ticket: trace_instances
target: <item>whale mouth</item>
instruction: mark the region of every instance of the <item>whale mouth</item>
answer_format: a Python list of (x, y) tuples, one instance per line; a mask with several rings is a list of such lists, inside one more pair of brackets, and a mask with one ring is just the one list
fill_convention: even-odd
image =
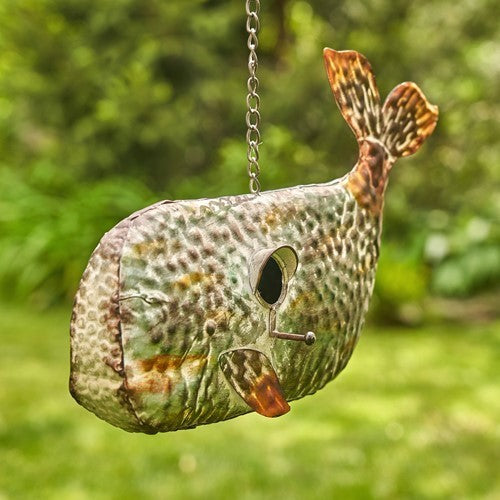
[(241, 398), (245, 401), (248, 406), (261, 415), (268, 417), (277, 417), (287, 413), (290, 409), (277, 375), (268, 357), (260, 351), (247, 348), (241, 348), (224, 352), (219, 357), (219, 365), (227, 380)]

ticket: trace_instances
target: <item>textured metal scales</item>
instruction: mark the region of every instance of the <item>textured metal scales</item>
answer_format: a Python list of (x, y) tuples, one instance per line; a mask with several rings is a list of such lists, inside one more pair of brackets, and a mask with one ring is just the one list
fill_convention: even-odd
[[(82, 405), (109, 422), (130, 431), (155, 432), (187, 428), (231, 418), (253, 410), (267, 416), (279, 416), (290, 409), (287, 402), (318, 391), (346, 366), (358, 339), (373, 288), (379, 250), (383, 197), (389, 172), (396, 158), (414, 152), (435, 127), (438, 109), (430, 105), (415, 84), (398, 85), (381, 107), (371, 67), (359, 53), (324, 50), (330, 84), (344, 117), (355, 133), (361, 150), (357, 165), (344, 178), (324, 184), (295, 187), (253, 195), (158, 203), (127, 218), (103, 237), (83, 276), (75, 302), (71, 327), (71, 393)], [(289, 274), (283, 264), (283, 288), (280, 298), (272, 308), (251, 285), (254, 257), (277, 249), (276, 261), (281, 263), (279, 249), (287, 247), (298, 263)], [(312, 345), (272, 336), (273, 328), (281, 332), (315, 332), (316, 342)]]

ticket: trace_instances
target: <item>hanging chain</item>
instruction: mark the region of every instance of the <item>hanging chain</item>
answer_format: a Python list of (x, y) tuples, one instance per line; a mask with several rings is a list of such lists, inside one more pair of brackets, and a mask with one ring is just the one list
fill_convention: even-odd
[(247, 156), (248, 164), (247, 169), (250, 180), (249, 184), (251, 193), (259, 195), (261, 188), (258, 177), (260, 173), (259, 158), (260, 132), (259, 133), (260, 115), (259, 109), (260, 103), (260, 98), (258, 94), (259, 81), (256, 75), (258, 64), (258, 60), (256, 52), (258, 45), (258, 34), (260, 27), (259, 17), (260, 7), (260, 0), (246, 0), (246, 12), (247, 16), (246, 29), (249, 35), (248, 37), (247, 46), (250, 51), (248, 61), (249, 77), (247, 82), (248, 94), (246, 99), (247, 107), (246, 119), (247, 131), (246, 137), (247, 147)]

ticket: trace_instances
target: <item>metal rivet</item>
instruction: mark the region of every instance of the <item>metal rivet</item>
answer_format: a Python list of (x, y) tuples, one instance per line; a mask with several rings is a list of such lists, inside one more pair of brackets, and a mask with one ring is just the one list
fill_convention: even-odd
[(207, 334), (211, 336), (212, 335), (215, 333), (217, 326), (216, 322), (215, 321), (210, 319), (211, 320), (207, 320), (205, 324), (205, 330)]

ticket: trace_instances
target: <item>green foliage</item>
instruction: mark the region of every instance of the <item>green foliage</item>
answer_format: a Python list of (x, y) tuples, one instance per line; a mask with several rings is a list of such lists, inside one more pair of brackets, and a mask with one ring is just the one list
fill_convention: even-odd
[[(421, 304), (427, 294), (429, 277), (430, 273), (420, 257), (420, 252), (416, 251), (410, 253), (390, 242), (382, 248), (377, 272), (375, 301), (372, 315), (379, 321), (395, 320), (407, 324), (419, 324), (422, 320)], [(419, 248), (414, 242), (414, 248)]]
[(492, 224), (485, 219), (473, 217), (461, 221), (445, 233), (433, 233), (428, 237), (426, 252), (429, 260), (434, 261), (435, 267), (432, 284), (434, 290), (441, 294), (461, 296), (468, 295), (500, 282), (500, 226)]
[(241, 499), (323, 499), (327, 498), (360, 499), (433, 498), (491, 499), (500, 497), (498, 430), (500, 415), (500, 388), (497, 382), (500, 323), (483, 326), (438, 326), (412, 331), (391, 328), (386, 333), (365, 331), (347, 368), (340, 377), (313, 396), (292, 403), (292, 412), (275, 420), (253, 414), (197, 429), (153, 436), (130, 434), (110, 426), (75, 404), (67, 392), (67, 311), (38, 314), (0, 304), (2, 341), (0, 352), (0, 498), (88, 499)]
[(434, 289), (446, 295), (467, 295), (481, 289), (490, 284), (497, 284), (500, 280), (500, 250), (498, 246), (488, 245), (471, 248), (465, 253), (456, 256), (448, 260), (439, 267), (435, 273), (434, 280)]
[[(132, 211), (156, 199), (213, 196), (247, 191), (244, 134), (246, 60), (247, 56), (243, 4), (211, 0), (22, 0), (0, 3), (0, 155), (1, 159), (0, 290), (23, 300), (30, 297), (44, 305), (72, 294), (89, 253), (105, 230)], [(332, 101), (321, 59), (322, 46), (357, 49), (371, 60), (383, 96), (400, 81), (415, 80), (441, 111), (436, 133), (415, 157), (400, 162), (393, 171), (387, 195), (380, 281), (376, 290), (381, 316), (389, 318), (405, 303), (418, 303), (427, 292), (464, 296), (498, 284), (499, 237), (500, 203), (500, 142), (499, 31), (494, 0), (459, 2), (448, 0), (414, 2), (382, 0), (376, 2), (283, 0), (263, 4), (260, 63), (263, 127), (262, 182), (265, 189), (329, 180), (344, 174), (355, 162), (358, 147)], [(482, 241), (456, 247), (461, 229), (479, 219), (491, 229)], [(436, 259), (432, 247), (445, 240), (448, 251)]]
[(0, 248), (0, 283), (5, 296), (20, 299), (30, 296), (43, 307), (61, 298), (71, 299), (87, 259), (100, 237), (117, 221), (127, 216), (132, 211), (152, 202), (153, 198), (150, 192), (141, 185), (129, 179), (111, 179), (91, 184), (76, 184), (67, 176), (63, 175), (49, 163), (37, 163), (23, 178), (6, 168), (0, 168), (0, 189), (3, 194), (0, 204), (0, 228), (2, 244)]

